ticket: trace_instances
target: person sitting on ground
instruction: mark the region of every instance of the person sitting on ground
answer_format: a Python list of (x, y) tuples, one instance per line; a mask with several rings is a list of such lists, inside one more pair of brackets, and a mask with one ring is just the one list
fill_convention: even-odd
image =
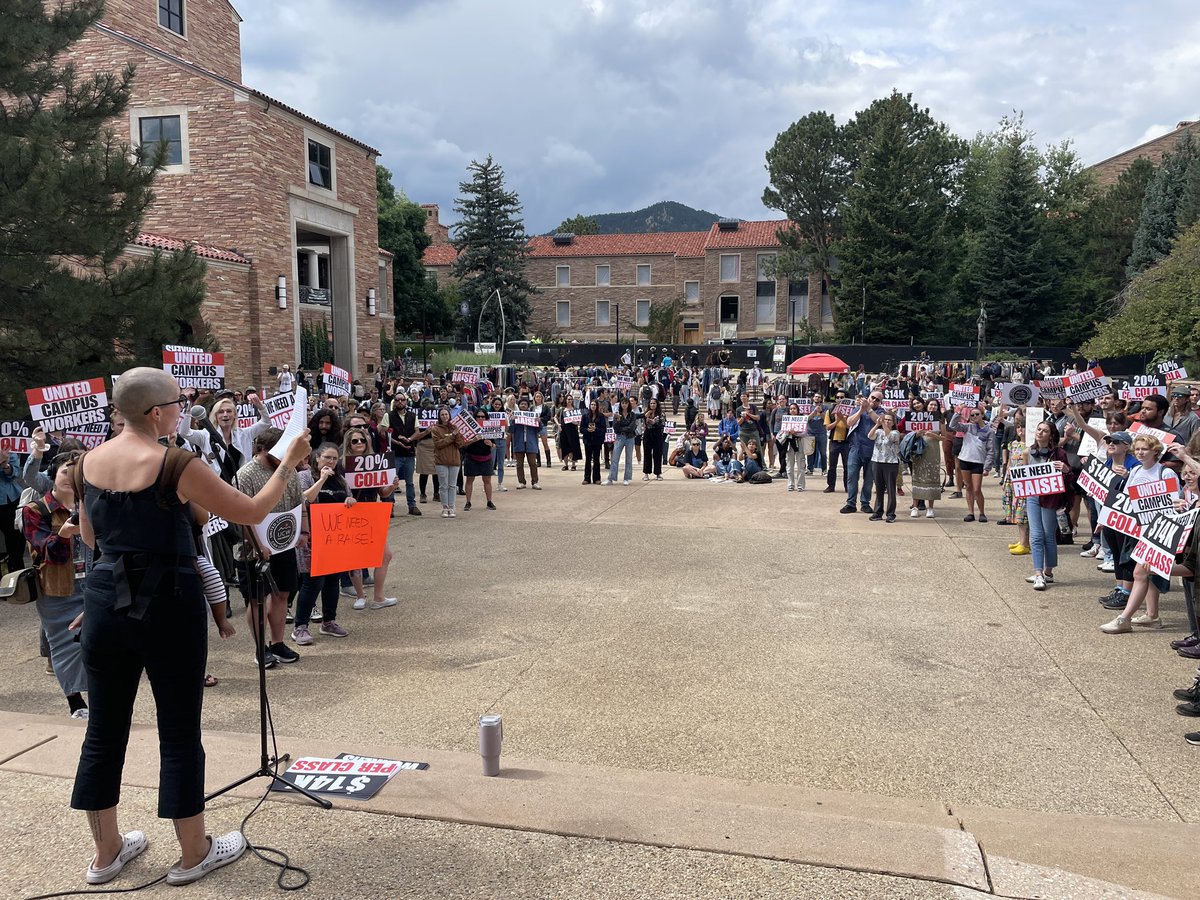
[(714, 450), (713, 461), (715, 473), (724, 481), (734, 481), (742, 470), (741, 462), (737, 459), (737, 455), (732, 436), (725, 435), (720, 438)]
[(756, 438), (749, 438), (739, 460), (741, 464), (741, 471), (737, 478), (738, 483), (748, 482), (753, 476), (759, 472), (765, 471), (766, 462)]
[(711, 465), (699, 439), (694, 437), (689, 440), (689, 444), (682, 456), (682, 471), (685, 477), (690, 479), (709, 478), (716, 472), (715, 466)]

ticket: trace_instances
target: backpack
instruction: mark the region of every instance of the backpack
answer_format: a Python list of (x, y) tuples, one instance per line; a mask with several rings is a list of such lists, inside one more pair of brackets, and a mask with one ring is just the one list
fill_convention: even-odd
[(14, 518), (15, 529), (24, 534), (24, 509), (32, 503), (39, 501), (41, 496), (34, 487), (26, 487), (22, 491), (19, 499)]
[(0, 598), (12, 604), (24, 604), (32, 602), (38, 598), (37, 575), (37, 567), (30, 567), (10, 572), (0, 579)]
[(899, 459), (905, 463), (911, 463), (913, 459), (924, 454), (926, 446), (924, 437), (918, 432), (910, 432), (904, 435), (900, 443), (898, 450)]
[(756, 472), (748, 478), (748, 483), (755, 484), (764, 484), (771, 483), (773, 480), (771, 475), (764, 470)]

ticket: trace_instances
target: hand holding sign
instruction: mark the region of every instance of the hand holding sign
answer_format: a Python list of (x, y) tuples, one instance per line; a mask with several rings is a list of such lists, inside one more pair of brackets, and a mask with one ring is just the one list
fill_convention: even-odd
[[(307, 436), (307, 430), (305, 426), (307, 409), (307, 391), (302, 387), (298, 387), (292, 398), (291, 414), (283, 433), (277, 442), (268, 452), (274, 458), (283, 462), (287, 456), (292, 442), (303, 434)], [(296, 459), (293, 464), (300, 461)]]

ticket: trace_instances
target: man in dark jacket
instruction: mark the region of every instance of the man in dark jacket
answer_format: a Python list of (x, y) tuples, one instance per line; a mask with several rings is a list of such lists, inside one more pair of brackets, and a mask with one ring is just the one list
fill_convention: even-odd
[(391, 447), (395, 460), (397, 477), (405, 481), (408, 515), (418, 516), (423, 515), (416, 504), (416, 494), (414, 485), (415, 445), (412, 440), (417, 430), (417, 416), (409, 407), (407, 394), (399, 390), (394, 399), (388, 422), (391, 429)]

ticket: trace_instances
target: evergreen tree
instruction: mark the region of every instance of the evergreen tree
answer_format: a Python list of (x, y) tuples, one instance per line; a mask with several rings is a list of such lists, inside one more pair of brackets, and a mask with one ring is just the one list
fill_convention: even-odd
[(1127, 269), (1127, 275), (1131, 279), (1168, 254), (1179, 229), (1178, 219), (1190, 168), (1200, 154), (1200, 146), (1190, 131), (1186, 132), (1172, 152), (1165, 155), (1146, 193)]
[(480, 322), (480, 313), (484, 303), (498, 291), (502, 300), (507, 339), (521, 337), (529, 327), (530, 309), (529, 296), (536, 291), (526, 278), (524, 268), (527, 239), (521, 214), (522, 208), (516, 194), (505, 190), (503, 169), (489, 155), (484, 162), (472, 161), (468, 169), (472, 174), (471, 181), (459, 183), (461, 195), (454, 207), (460, 218), (454, 242), (459, 253), (452, 270), (459, 283), (460, 294), (468, 304), (468, 333), (483, 341), (498, 340), (501, 334), (502, 315), (500, 305), (494, 302), (488, 303), (486, 313)]
[(826, 283), (833, 266), (831, 247), (840, 235), (839, 207), (845, 200), (850, 181), (849, 165), (843, 154), (843, 134), (832, 115), (822, 111), (809, 113), (780, 134), (766, 155), (769, 184), (762, 197), (763, 205), (782, 211), (791, 224), (777, 233), (783, 249), (777, 259), (777, 272), (793, 280), (805, 277), (812, 270)]
[(120, 73), (81, 78), (60, 58), (102, 14), (103, 0), (84, 0), (59, 6), (35, 0), (9, 0), (0, 7), (0, 411), (19, 412), (26, 387), (115, 372), (134, 364), (161, 365), (161, 344), (189, 340), (190, 323), (198, 322), (203, 290), (204, 264), (191, 252), (141, 257), (120, 255), (137, 236), (147, 208), (153, 203), (152, 183), (166, 155), (164, 146), (134, 150), (117, 139), (107, 124), (125, 114), (134, 73), (131, 66)]
[(1100, 297), (1100, 286), (1087, 251), (1090, 230), (1089, 211), (1097, 200), (1098, 192), (1094, 173), (1084, 167), (1068, 141), (1059, 145), (1050, 147), (1041, 155), (1042, 191), (1041, 210), (1045, 213), (1037, 218), (1042, 229), (1044, 254), (1050, 285), (1045, 314), (1033, 323), (1025, 340), (1052, 342), (1068, 346), (1077, 346), (1092, 335), (1097, 316), (1095, 311)]
[(600, 233), (599, 225), (596, 218), (579, 214), (571, 218), (565, 220), (555, 229), (555, 233), (568, 233), (576, 235), (596, 235)]
[(1138, 158), (1091, 204), (1086, 214), (1087, 231), (1085, 254), (1096, 288), (1096, 297), (1099, 303), (1113, 299), (1127, 282), (1127, 267), (1145, 196), (1155, 174), (1155, 166), (1146, 158)]
[[(847, 125), (845, 150), (854, 175), (841, 212), (843, 235), (832, 248), (840, 263), (840, 280), (846, 291), (834, 297), (838, 338), (845, 340), (856, 339), (861, 331), (867, 342), (908, 342), (911, 337), (924, 341), (939, 336), (948, 296), (954, 251), (948, 230), (948, 211), (957, 191), (957, 177), (966, 149), (963, 143), (906, 95), (895, 93), (876, 101)], [(866, 289), (866, 321), (860, 311), (860, 291)]]

